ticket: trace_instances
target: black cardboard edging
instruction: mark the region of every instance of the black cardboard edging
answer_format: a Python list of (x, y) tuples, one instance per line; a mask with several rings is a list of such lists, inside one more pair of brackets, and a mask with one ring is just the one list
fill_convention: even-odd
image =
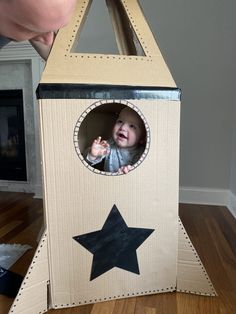
[(151, 87), (129, 86), (103, 85), (81, 84), (62, 84), (58, 83), (52, 84), (44, 83), (40, 83), (37, 88), (36, 93), (38, 99), (141, 99), (162, 99), (174, 101), (179, 101), (181, 97), (181, 91), (179, 88), (161, 87)]

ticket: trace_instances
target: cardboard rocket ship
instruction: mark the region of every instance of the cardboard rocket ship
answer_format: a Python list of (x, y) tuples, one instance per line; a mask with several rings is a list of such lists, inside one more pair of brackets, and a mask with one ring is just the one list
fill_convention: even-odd
[[(17, 297), (9, 313), (44, 313), (50, 308), (69, 307), (119, 298), (175, 291), (181, 291), (205, 295), (215, 295), (215, 291), (205, 270), (178, 217), (179, 143), (180, 111), (180, 92), (175, 83), (150, 30), (137, 0), (125, 0), (107, 1), (108, 10), (112, 20), (118, 48), (119, 54), (83, 53), (77, 51), (81, 30), (91, 5), (91, 0), (78, 1), (76, 12), (69, 26), (59, 31), (38, 88), (38, 94), (40, 110), (42, 154), (46, 230)], [(146, 132), (145, 144), (141, 154), (128, 173), (111, 172), (96, 167), (87, 161), (84, 152), (97, 135), (107, 139), (120, 111), (128, 106), (140, 117)]]

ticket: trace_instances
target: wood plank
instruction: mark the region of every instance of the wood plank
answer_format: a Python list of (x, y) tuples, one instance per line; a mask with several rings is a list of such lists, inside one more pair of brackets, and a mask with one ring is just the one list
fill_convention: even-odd
[(22, 224), (22, 220), (14, 220), (12, 221), (0, 228), (0, 238), (1, 238), (13, 230), (21, 224)]

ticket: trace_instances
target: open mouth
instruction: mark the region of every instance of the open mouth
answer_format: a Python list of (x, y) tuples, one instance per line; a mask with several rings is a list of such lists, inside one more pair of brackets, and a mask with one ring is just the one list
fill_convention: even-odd
[(118, 133), (118, 137), (121, 139), (126, 139), (129, 138), (122, 133)]

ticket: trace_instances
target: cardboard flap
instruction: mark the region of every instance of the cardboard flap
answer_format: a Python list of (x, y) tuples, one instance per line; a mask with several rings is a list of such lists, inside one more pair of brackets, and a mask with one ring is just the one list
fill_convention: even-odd
[(47, 312), (48, 308), (47, 291), (47, 287), (49, 280), (48, 262), (47, 243), (47, 238), (46, 233), (44, 233), (39, 244), (31, 264), (20, 288), (17, 296), (14, 301), (9, 313), (22, 314), (43, 313)]
[(180, 219), (179, 220), (179, 239), (178, 252), (177, 275), (177, 291), (182, 292), (197, 294), (208, 296), (217, 296), (216, 292), (206, 271), (186, 231)]
[[(92, 84), (134, 85), (139, 86), (145, 86), (176, 87), (175, 83), (157, 45), (153, 35), (144, 17), (141, 9), (137, 0), (111, 0), (107, 1), (108, 10), (113, 25), (110, 26), (115, 34), (116, 41), (119, 49), (119, 54), (105, 53), (79, 53), (80, 40), (84, 25), (94, 0), (86, 0), (82, 1), (78, 1), (74, 16), (68, 26), (60, 30), (57, 35), (46, 66), (42, 76), (41, 83)], [(87, 44), (93, 41), (93, 45), (99, 44), (99, 37), (92, 38), (86, 38)], [(140, 47), (136, 49), (135, 43)], [(93, 26), (96, 31), (96, 23)], [(98, 5), (103, 5), (101, 1)]]

